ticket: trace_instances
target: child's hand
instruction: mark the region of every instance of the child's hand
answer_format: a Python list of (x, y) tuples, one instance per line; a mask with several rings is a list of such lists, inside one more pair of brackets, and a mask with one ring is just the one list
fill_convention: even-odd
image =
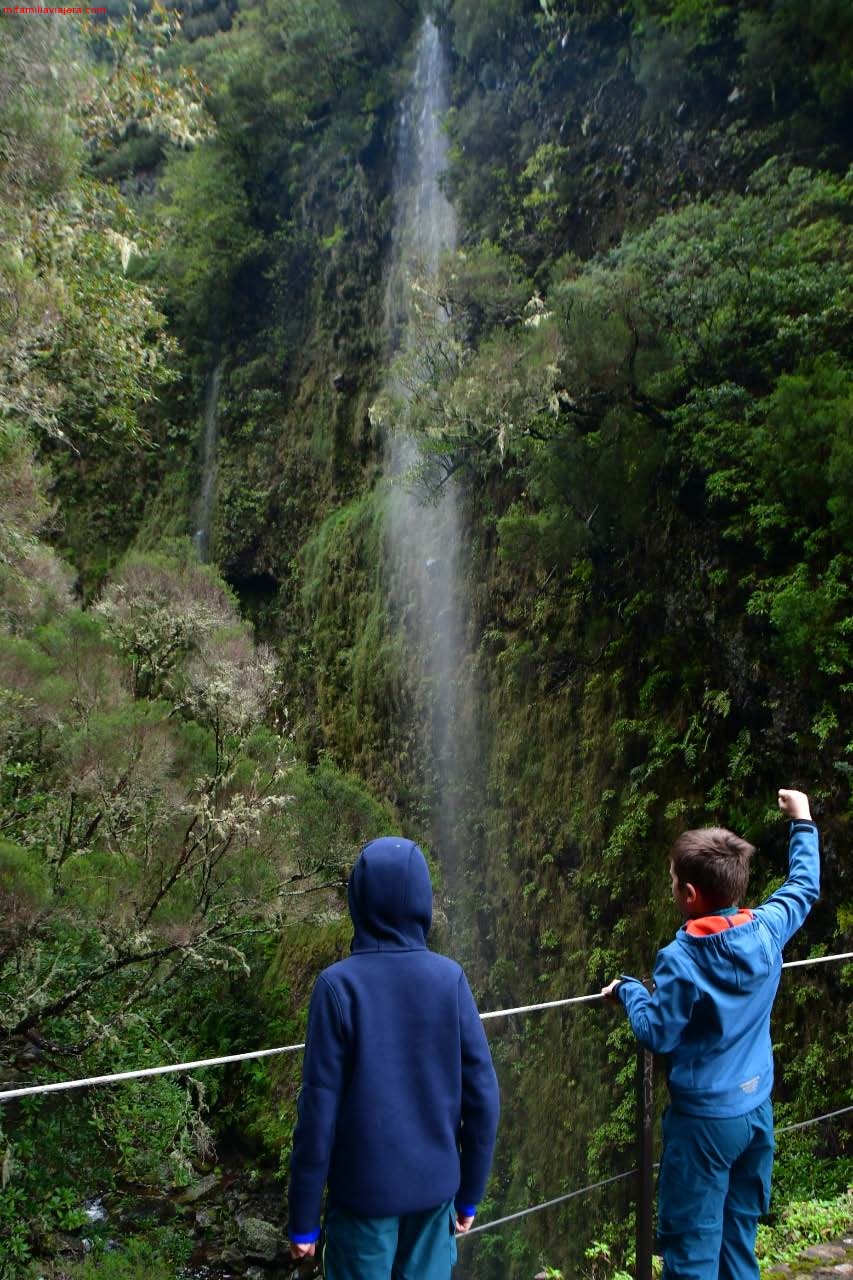
[(308, 1257), (314, 1257), (316, 1250), (316, 1243), (296, 1243), (290, 1242), (290, 1254), (293, 1259), (300, 1259)]
[(781, 810), (794, 821), (799, 820), (812, 821), (811, 817), (808, 796), (801, 791), (785, 789), (780, 789), (778, 793), (778, 803)]
[(614, 1001), (618, 999), (616, 991), (621, 982), (621, 978), (617, 978), (601, 990), (601, 995), (606, 999)]

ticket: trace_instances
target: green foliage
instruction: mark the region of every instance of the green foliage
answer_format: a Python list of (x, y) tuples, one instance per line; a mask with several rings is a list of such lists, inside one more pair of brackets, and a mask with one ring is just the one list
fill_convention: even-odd
[[(270, 964), (279, 925), (319, 912), (334, 923), (327, 932), (306, 926), (321, 946), (338, 947), (339, 885), (361, 842), (393, 826), (388, 811), (328, 760), (311, 769), (295, 761), (291, 741), (267, 718), (275, 692), (275, 662), (237, 615), (234, 599), (214, 570), (195, 561), (187, 545), (127, 557), (89, 612), (69, 607), (44, 626), (22, 617), (23, 636), (0, 632), (0, 701), (4, 710), (0, 750), (0, 970), (0, 1057), (7, 1063), (24, 1043), (34, 1047), (42, 1080), (111, 1072), (198, 1054), (200, 1036), (224, 1049), (278, 1034), (292, 1040), (307, 991), (292, 1005), (288, 986), (259, 991), (259, 977)], [(81, 1187), (105, 1191), (119, 1182), (159, 1189), (184, 1183), (212, 1156), (206, 1089), (199, 1080), (164, 1077), (77, 1097), (28, 1099), (12, 1112), (2, 1135), (4, 1194), (0, 1222), (0, 1274), (17, 1274), (29, 1258), (51, 1248), (54, 1232), (82, 1227)], [(233, 1116), (277, 1161), (292, 1129), (295, 1082), (266, 1119), (273, 1086), (263, 1069), (253, 1073), (237, 1107), (214, 1085), (224, 1118)], [(160, 1264), (157, 1247), (141, 1242), (126, 1264)], [(196, 1014), (200, 989), (221, 1009), (217, 1024)], [(19, 536), (14, 505), (7, 517), (10, 541)], [(296, 970), (290, 983), (303, 985), (314, 975)], [(23, 471), (40, 499), (35, 471)]]
[(45, 496), (42, 472), (34, 458), (31, 444), (23, 430), (4, 423), (0, 428), (0, 626), (12, 632), (28, 629), (67, 609), (70, 604), (70, 571), (38, 536), (50, 518), (50, 506)]
[(182, 317), (182, 324), (189, 328), (200, 326), (217, 331), (224, 325), (235, 282), (243, 271), (256, 262), (263, 243), (261, 233), (253, 226), (250, 203), (246, 193), (246, 175), (234, 153), (221, 140), (213, 140), (189, 152), (171, 152), (162, 185), (163, 203), (159, 216), (168, 232), (158, 257), (157, 269)]
[(45, 867), (41, 865), (31, 850), (2, 840), (0, 844), (0, 893), (5, 918), (13, 923), (23, 913), (34, 919), (48, 903), (51, 891), (50, 881)]
[(499, 0), (452, 0), (450, 7), (450, 16), (455, 28), (455, 47), (460, 56), (483, 73), (489, 61), (512, 47), (522, 28), (529, 24), (529, 15), (524, 0), (513, 0), (509, 3)]
[(418, 758), (413, 721), (396, 713), (409, 702), (401, 640), (390, 626), (384, 585), (382, 529), (383, 495), (379, 490), (338, 510), (323, 523), (303, 550), (305, 567), (301, 602), (311, 648), (305, 658), (312, 663), (319, 659), (318, 710), (328, 748), (357, 764), (380, 756), (377, 747), (382, 743), (380, 789), (391, 795), (401, 773), (408, 774), (408, 763)]
[(779, 0), (770, 7), (748, 6), (739, 15), (739, 35), (742, 41), (744, 70), (751, 82), (762, 86), (774, 101), (792, 85), (809, 84), (820, 103), (830, 111), (843, 111), (851, 99), (848, 10), (844, 0), (831, 0), (827, 3), (798, 6), (786, 0)]
[[(188, 1261), (190, 1248), (188, 1237), (183, 1240), (176, 1237), (160, 1242), (165, 1233), (161, 1228), (152, 1241), (148, 1237), (128, 1240), (117, 1249), (100, 1247), (101, 1241), (97, 1242), (96, 1251), (81, 1263), (64, 1264), (63, 1274), (71, 1280), (174, 1280), (176, 1269)], [(52, 1280), (53, 1272), (46, 1273), (46, 1280)]]
[[(101, 1092), (89, 1100), (71, 1095), (25, 1099), (5, 1120), (0, 1142), (4, 1152), (4, 1192), (0, 1202), (0, 1276), (21, 1276), (25, 1259), (51, 1249), (56, 1232), (92, 1231), (83, 1202), (96, 1189), (102, 1194), (114, 1188), (117, 1179), (130, 1180), (156, 1188), (185, 1177), (190, 1159), (204, 1158), (209, 1135), (203, 1120), (203, 1096), (200, 1085), (164, 1078)], [(132, 1020), (121, 1038), (85, 1054), (79, 1069), (99, 1074), (134, 1067), (163, 1053), (162, 1039), (140, 1019)], [(63, 1078), (67, 1069), (48, 1070), (46, 1078)], [(98, 1255), (105, 1240), (94, 1230)]]
[(584, 1256), (586, 1263), (583, 1274), (592, 1280), (596, 1280), (600, 1277), (606, 1277), (610, 1280), (631, 1280), (629, 1272), (614, 1267), (613, 1251), (606, 1241), (595, 1240), (584, 1251)]
[(73, 441), (82, 424), (97, 435), (127, 440), (140, 432), (138, 408), (153, 399), (157, 388), (173, 378), (168, 361), (174, 345), (163, 335), (163, 319), (150, 292), (125, 275), (133, 253), (141, 251), (140, 241), (134, 240), (135, 222), (118, 196), (99, 187), (80, 185), (73, 207), (45, 218), (33, 264), (46, 287), (62, 288), (64, 295), (61, 316), (37, 360), (38, 381), (45, 380), (45, 401), (55, 387), (54, 410), (33, 408), (29, 414)]
[(524, 278), (522, 265), (490, 241), (486, 241), (472, 248), (460, 251), (449, 261), (439, 289), (441, 304), (453, 316), (454, 324), (463, 331), (467, 341), (475, 341), (479, 336), (496, 328), (517, 328), (524, 318), (526, 305), (534, 291), (531, 283)]
[(782, 1212), (777, 1223), (771, 1225), (759, 1224), (756, 1252), (762, 1271), (769, 1268), (770, 1264), (793, 1261), (809, 1245), (836, 1238), (848, 1229), (853, 1202), (852, 1194), (848, 1191), (832, 1199), (811, 1199), (801, 1202), (791, 1202)]
[(299, 850), (306, 866), (320, 866), (331, 860), (344, 869), (353, 861), (360, 847), (370, 839), (388, 832), (394, 827), (393, 817), (387, 806), (380, 804), (355, 776), (343, 774), (330, 760), (324, 759), (313, 769), (303, 765), (296, 765), (289, 775), (288, 784), (295, 801), (286, 814), (291, 826), (291, 841)]
[[(851, 91), (849, 59), (849, 9), (844, 0), (799, 5), (788, 0), (776, 0), (769, 5), (750, 2), (734, 7), (711, 0), (635, 0), (633, 8), (641, 41), (638, 77), (647, 89), (660, 92), (659, 105), (665, 102), (667, 93), (682, 91), (691, 80), (701, 83), (702, 75), (719, 71), (719, 62), (727, 41), (739, 52), (749, 87), (761, 86), (777, 106), (777, 97), (809, 89), (829, 111), (843, 110)], [(663, 80), (665, 56), (679, 50), (682, 68), (670, 68), (668, 81)]]
[[(840, 1196), (849, 1189), (853, 1166), (852, 1158), (830, 1152), (834, 1142), (834, 1134), (827, 1144), (825, 1133), (819, 1128), (813, 1127), (780, 1135), (774, 1164), (773, 1181), (774, 1206), (782, 1208), (783, 1215), (788, 1204), (810, 1201), (825, 1201)], [(782, 1124), (790, 1109), (781, 1107), (777, 1109)], [(817, 1095), (817, 1106), (827, 1094), (816, 1089), (812, 1092)], [(791, 1066), (801, 1067), (801, 1060), (792, 1057)], [(811, 1067), (816, 1055), (805, 1055)], [(789, 1069), (785, 1076), (791, 1076), (795, 1073)]]
[(212, 133), (212, 122), (204, 110), (205, 90), (191, 68), (166, 69), (167, 51), (181, 30), (180, 14), (156, 2), (144, 8), (130, 5), (120, 21), (90, 22), (84, 28), (97, 54), (93, 76), (81, 106), (81, 122), (87, 142), (96, 154), (108, 151), (123, 141), (144, 132), (179, 146), (190, 146)]
[[(296, 798), (286, 790), (292, 750), (285, 736), (261, 726), (273, 693), (274, 663), (237, 618), (229, 594), (211, 569), (162, 555), (131, 556), (90, 615), (73, 611), (27, 640), (0, 636), (0, 679), (6, 710), (2, 746), (4, 891), (9, 909), (4, 918), (2, 964), (9, 981), (0, 1018), (7, 1039), (67, 1016), (79, 1023), (99, 1026), (98, 1039), (122, 1022), (120, 1007), (105, 1009), (103, 991), (111, 988), (132, 1008), (135, 999), (167, 986), (183, 968), (243, 964), (239, 938), (269, 924), (299, 887), (300, 896), (325, 883), (331, 866), (351, 855), (346, 841), (375, 813), (366, 797), (331, 770), (315, 779), (300, 775), (299, 790), (316, 822), (341, 823), (336, 842), (305, 839), (312, 818), (290, 818)], [(50, 938), (66, 939), (58, 956), (51, 955)], [(352, 825), (342, 821), (352, 805)]]
[(751, 552), (772, 570), (772, 576), (739, 572), (741, 606), (749, 616), (767, 618), (783, 659), (798, 670), (809, 652), (832, 689), (849, 683), (847, 457), (850, 450), (850, 374), (840, 339), (850, 304), (850, 258), (842, 213), (849, 203), (849, 180), (768, 166), (753, 179), (749, 195), (694, 205), (625, 240), (608, 258), (581, 271), (568, 261), (544, 299), (533, 295), (524, 324), (508, 335), (495, 322), (474, 353), (461, 346), (449, 363), (449, 339), (423, 323), (410, 416), (429, 454), (440, 453), (454, 470), (464, 465), (485, 477), (511, 466), (525, 490), (497, 520), (502, 555), (512, 564), (536, 562), (546, 576), (592, 557), (596, 572), (617, 581), (620, 562), (660, 501), (660, 486), (703, 484), (710, 510), (719, 509), (733, 567)]
[(166, 338), (153, 293), (126, 275), (132, 257), (146, 250), (139, 225), (116, 190), (86, 178), (82, 171), (82, 104), (91, 81), (81, 67), (70, 24), (54, 28), (44, 24), (5, 24), (0, 55), (5, 65), (2, 108), (7, 116), (7, 99), (23, 105), (18, 139), (0, 161), (0, 174), (6, 176), (0, 214), (4, 248), (0, 260), (0, 350), (3, 378), (0, 388), (0, 419), (81, 446), (88, 437), (103, 436), (125, 441), (141, 434), (138, 411), (170, 377), (171, 342)]

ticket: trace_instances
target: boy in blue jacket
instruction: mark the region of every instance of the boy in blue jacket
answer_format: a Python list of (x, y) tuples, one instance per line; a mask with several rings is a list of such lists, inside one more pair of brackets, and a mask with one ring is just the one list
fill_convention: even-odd
[(658, 1236), (664, 1259), (663, 1280), (757, 1280), (760, 1272), (753, 1252), (759, 1216), (768, 1211), (774, 1147), (771, 1091), (774, 1077), (769, 1017), (781, 975), (782, 948), (802, 925), (819, 892), (819, 845), (806, 794), (796, 790), (779, 790), (778, 805), (791, 819), (788, 878), (781, 888), (754, 911), (742, 908), (754, 847), (721, 827), (685, 832), (673, 845), (670, 870), (674, 898), (686, 922), (672, 942), (657, 954), (652, 995), (639, 980), (622, 976), (603, 989), (604, 996), (621, 1000), (638, 1041), (648, 1049), (666, 1055), (670, 1105), (663, 1116), (663, 1148), (658, 1187)]
[(294, 1259), (314, 1254), (319, 1235), (323, 1188), (328, 1187), (323, 1261), (326, 1280), (448, 1280), (456, 1257), (455, 1234), (468, 1231), (487, 1180), (495, 1141), (499, 1107), (497, 1080), (480, 1018), (463, 970), (457, 963), (426, 948), (432, 916), (432, 886), (425, 858), (417, 845), (400, 837), (382, 837), (364, 847), (349, 879), (348, 898), (354, 933), (350, 956), (321, 972), (310, 1002), (302, 1085), (291, 1161), (289, 1235)]

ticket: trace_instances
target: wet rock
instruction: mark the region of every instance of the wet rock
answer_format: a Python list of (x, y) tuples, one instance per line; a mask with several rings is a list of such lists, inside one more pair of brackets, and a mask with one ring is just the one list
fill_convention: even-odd
[(842, 1261), (847, 1257), (847, 1252), (843, 1245), (835, 1244), (819, 1244), (811, 1246), (804, 1250), (803, 1257), (823, 1261)]
[(123, 1196), (117, 1206), (113, 1203), (113, 1211), (122, 1227), (126, 1226), (132, 1230), (143, 1230), (150, 1226), (161, 1225), (174, 1219), (179, 1207), (167, 1196), (153, 1195)]
[(65, 1232), (56, 1232), (50, 1238), (51, 1252), (59, 1257), (78, 1260), (83, 1257), (83, 1243), (80, 1238)]
[(805, 1271), (797, 1270), (791, 1273), (790, 1280), (839, 1280), (845, 1273), (849, 1275), (853, 1271), (853, 1267), (843, 1263), (834, 1265), (823, 1266)]
[(273, 1262), (283, 1252), (284, 1240), (282, 1233), (272, 1224), (263, 1219), (249, 1216), (240, 1216), (237, 1220), (239, 1230), (238, 1243), (246, 1257), (262, 1261)]
[(194, 1203), (208, 1195), (217, 1185), (219, 1180), (216, 1174), (212, 1173), (203, 1177), (182, 1192), (178, 1198), (181, 1203), (188, 1204)]

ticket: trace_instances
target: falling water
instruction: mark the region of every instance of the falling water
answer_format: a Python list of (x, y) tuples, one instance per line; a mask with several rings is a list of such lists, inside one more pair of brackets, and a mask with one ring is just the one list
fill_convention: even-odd
[(219, 425), (219, 391), (222, 374), (222, 362), (213, 368), (208, 380), (205, 398), (202, 445), (202, 481), (196, 507), (196, 527), (193, 537), (193, 542), (200, 560), (206, 564), (209, 559), (210, 531), (216, 476), (216, 468)]
[(416, 51), (416, 62), (411, 89), (402, 102), (398, 124), (398, 145), (394, 180), (393, 247), (386, 301), (386, 324), (394, 348), (404, 344), (406, 322), (410, 313), (410, 296), (413, 274), (428, 280), (436, 278), (441, 254), (456, 247), (456, 214), (440, 187), (439, 178), (447, 164), (447, 142), (440, 125), (448, 106), (446, 58), (439, 33), (432, 19), (427, 16), (423, 24)]
[[(470, 734), (464, 725), (470, 703), (466, 687), (460, 566), (461, 523), (458, 496), (453, 480), (441, 486), (438, 498), (428, 496), (437, 476), (413, 479), (413, 469), (418, 459), (417, 444), (399, 425), (386, 442), (386, 464), (392, 480), (386, 517), (391, 608), (404, 633), (416, 712), (426, 732), (424, 769), (432, 785), (432, 835), (450, 879), (458, 869), (455, 851), (460, 839), (461, 806), (470, 759)], [(428, 17), (419, 36), (412, 88), (401, 106), (394, 190), (393, 244), (386, 300), (386, 328), (392, 353), (412, 354), (419, 340), (413, 330), (412, 281), (428, 284), (437, 274), (441, 255), (456, 245), (455, 213), (440, 187), (439, 176), (446, 165), (446, 140), (440, 125), (447, 108), (447, 65), (438, 29)]]

